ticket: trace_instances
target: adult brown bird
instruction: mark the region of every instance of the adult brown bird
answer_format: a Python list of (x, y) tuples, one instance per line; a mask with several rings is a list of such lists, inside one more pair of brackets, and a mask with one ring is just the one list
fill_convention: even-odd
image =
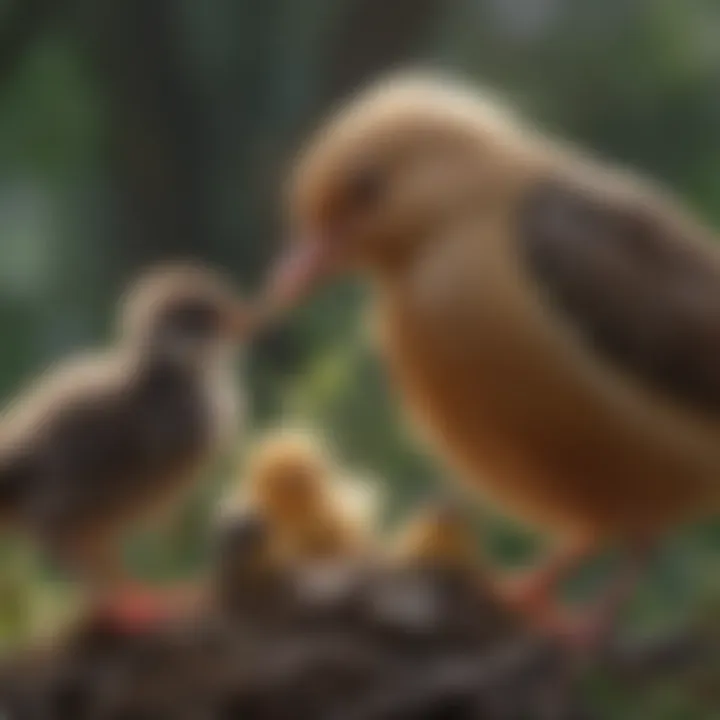
[(663, 192), (633, 176), (543, 136), (473, 89), (438, 78), (411, 74), (382, 81), (340, 110), (302, 152), (289, 190), (292, 248), (269, 282), (267, 310), (274, 313), (297, 302), (312, 286), (341, 272), (361, 271), (372, 279), (382, 344), (391, 375), (415, 418), (442, 455), (475, 487), (507, 510), (555, 535), (559, 548), (548, 564), (521, 583), (523, 603), (546, 610), (555, 585), (591, 552), (613, 541), (628, 543), (637, 559), (668, 527), (718, 510), (720, 499), (720, 251), (708, 231)]
[(152, 516), (191, 484), (227, 442), (236, 439), (239, 404), (234, 364), (235, 348), (249, 330), (249, 315), (226, 280), (210, 270), (190, 264), (164, 266), (148, 273), (132, 286), (120, 307), (121, 332), (116, 345), (107, 350), (70, 359), (63, 367), (53, 370), (11, 404), (0, 422), (0, 506), (4, 522), (29, 533), (65, 568), (79, 574), (120, 616), (148, 610), (152, 596), (128, 590), (118, 550), (125, 529), (143, 516)]

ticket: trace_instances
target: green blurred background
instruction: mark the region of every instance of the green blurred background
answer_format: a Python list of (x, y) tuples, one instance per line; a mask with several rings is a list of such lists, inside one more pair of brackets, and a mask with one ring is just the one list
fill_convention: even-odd
[[(676, 189), (706, 220), (720, 227), (720, 3), (715, 0), (171, 0), (3, 0), (0, 7), (0, 395), (7, 399), (24, 381), (66, 353), (110, 336), (114, 300), (129, 277), (145, 264), (169, 257), (192, 257), (227, 268), (250, 292), (256, 288), (280, 239), (279, 194), (284, 171), (301, 138), (337, 99), (382, 71), (415, 62), (457, 71), (489, 86), (544, 127), (578, 141), (608, 157), (646, 171)], [(296, 314), (284, 329), (253, 348), (247, 374), (258, 429), (287, 416), (328, 430), (347, 460), (386, 479), (391, 517), (431, 490), (441, 472), (403, 432), (401, 419), (367, 344), (358, 310), (359, 289), (329, 290)], [(633, 610), (634, 624), (652, 629), (718, 610), (720, 523), (711, 523), (673, 536)], [(30, 633), (63, 603), (40, 563), (15, 543), (5, 541), (0, 591), (0, 638), (9, 641)], [(195, 573), (207, 546), (207, 517), (221, 477), (165, 533), (147, 534), (136, 541), (130, 557), (139, 573), (158, 578)], [(719, 718), (713, 699), (665, 685), (635, 698), (602, 691), (598, 701), (616, 706), (617, 718)], [(516, 563), (531, 555), (537, 539), (506, 519), (482, 517), (489, 552), (501, 562)]]

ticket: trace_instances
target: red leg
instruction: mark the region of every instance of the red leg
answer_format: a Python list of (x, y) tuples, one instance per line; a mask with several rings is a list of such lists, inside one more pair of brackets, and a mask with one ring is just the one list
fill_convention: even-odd
[(82, 557), (82, 567), (80, 574), (90, 585), (91, 616), (95, 620), (119, 632), (134, 633), (152, 629), (172, 615), (173, 607), (166, 592), (142, 584), (131, 579), (124, 568), (120, 554), (115, 543), (109, 542), (102, 543), (98, 542), (89, 551), (86, 547)]
[(163, 589), (147, 587), (129, 578), (123, 565), (117, 539), (109, 532), (83, 535), (57, 536), (48, 539), (48, 544), (60, 564), (89, 589), (89, 619), (115, 631), (132, 633), (145, 631), (176, 615), (189, 606), (187, 587), (183, 590), (185, 600), (177, 588)]
[(646, 541), (637, 541), (632, 544), (624, 567), (612, 581), (604, 593), (594, 605), (575, 614), (559, 611), (556, 615), (554, 626), (558, 636), (565, 640), (570, 647), (581, 652), (590, 653), (599, 649), (614, 633), (620, 614), (634, 594), (651, 558), (653, 545)]
[(103, 594), (95, 606), (94, 610), (98, 617), (119, 631), (129, 633), (142, 632), (156, 627), (173, 615), (174, 608), (170, 597), (163, 591), (145, 586), (134, 582), (126, 581), (120, 585), (116, 586), (110, 591)]
[(501, 584), (499, 592), (502, 599), (520, 614), (526, 616), (532, 624), (542, 629), (556, 624), (558, 613), (557, 591), (560, 585), (583, 564), (585, 560), (597, 550), (595, 542), (584, 541), (562, 546), (538, 567), (525, 572)]

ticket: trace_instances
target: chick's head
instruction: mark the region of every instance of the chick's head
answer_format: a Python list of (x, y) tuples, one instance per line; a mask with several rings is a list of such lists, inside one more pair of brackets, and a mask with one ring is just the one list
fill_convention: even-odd
[(251, 313), (248, 307), (242, 302), (229, 282), (218, 273), (198, 265), (177, 263), (165, 265), (146, 272), (128, 289), (119, 310), (121, 335), (124, 342), (141, 348), (146, 352), (180, 363), (204, 365), (232, 354), (251, 328)]
[(250, 460), (248, 479), (251, 503), (258, 508), (272, 521), (284, 524), (308, 520), (322, 512), (328, 499), (332, 469), (331, 461), (318, 441), (303, 434), (287, 432), (275, 434), (261, 442)]

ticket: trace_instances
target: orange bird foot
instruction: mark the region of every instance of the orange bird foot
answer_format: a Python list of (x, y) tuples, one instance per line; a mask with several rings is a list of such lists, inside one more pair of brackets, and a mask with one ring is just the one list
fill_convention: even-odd
[(133, 585), (119, 589), (110, 597), (101, 602), (94, 608), (93, 619), (116, 632), (123, 634), (139, 634), (150, 631), (165, 623), (176, 614), (177, 606), (174, 601), (174, 596), (166, 592)]
[(596, 607), (583, 610), (573, 610), (566, 607), (555, 598), (553, 584), (545, 582), (543, 576), (530, 572), (527, 577), (523, 576), (500, 587), (500, 598), (510, 609), (524, 620), (530, 629), (559, 642), (570, 651), (582, 655), (590, 655), (600, 650), (604, 644), (612, 635), (616, 624), (617, 614), (614, 607), (605, 607), (601, 604)]
[(498, 594), (501, 601), (513, 612), (526, 619), (532, 625), (542, 626), (557, 616), (557, 610), (555, 596), (555, 584), (552, 577), (542, 571), (530, 571), (500, 582), (498, 589)]
[(579, 611), (575, 612), (558, 608), (554, 617), (546, 619), (542, 628), (547, 634), (572, 653), (582, 657), (591, 657), (602, 651), (613, 636), (615, 628), (614, 618), (605, 613), (591, 610), (585, 612)]

